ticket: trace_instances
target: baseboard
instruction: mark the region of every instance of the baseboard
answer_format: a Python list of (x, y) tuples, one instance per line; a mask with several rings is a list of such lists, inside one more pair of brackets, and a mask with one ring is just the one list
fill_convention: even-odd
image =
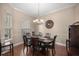
[(19, 45), (22, 44), (23, 44), (23, 42), (19, 42), (19, 43), (14, 44), (14, 47)]
[[(56, 42), (57, 45), (66, 46), (65, 44), (58, 42)], [(24, 43), (22, 42), (20, 42), (15, 44), (14, 43), (14, 47), (19, 45)]]
[(66, 46), (65, 44), (58, 42), (56, 42), (57, 45)]

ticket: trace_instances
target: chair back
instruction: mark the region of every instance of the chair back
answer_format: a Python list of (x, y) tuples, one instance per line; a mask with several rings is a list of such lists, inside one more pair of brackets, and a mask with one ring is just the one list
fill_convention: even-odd
[(32, 46), (34, 47), (38, 46), (39, 43), (38, 38), (33, 38), (32, 36)]
[(55, 48), (55, 43), (57, 35), (55, 35), (53, 41), (53, 45)]
[(51, 34), (50, 33), (46, 33), (45, 36), (45, 38), (50, 38)]
[(23, 41), (25, 45), (27, 41), (26, 39), (26, 35), (23, 35)]
[(32, 40), (31, 36), (26, 36), (26, 42), (28, 46), (31, 46), (32, 44)]
[(32, 36), (35, 36), (36, 35), (34, 31), (32, 32)]

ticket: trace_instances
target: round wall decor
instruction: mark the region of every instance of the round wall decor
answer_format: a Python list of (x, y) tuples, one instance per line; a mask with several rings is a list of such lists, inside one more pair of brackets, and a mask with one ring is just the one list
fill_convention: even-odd
[(54, 22), (51, 20), (47, 20), (45, 24), (45, 27), (49, 29), (50, 29), (54, 26)]

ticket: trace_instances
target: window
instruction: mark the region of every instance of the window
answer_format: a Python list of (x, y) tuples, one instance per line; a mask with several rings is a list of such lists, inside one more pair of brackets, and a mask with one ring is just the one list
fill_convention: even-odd
[(8, 37), (6, 38), (11, 39), (12, 29), (12, 15), (8, 13), (7, 12), (4, 22), (4, 34), (5, 38)]

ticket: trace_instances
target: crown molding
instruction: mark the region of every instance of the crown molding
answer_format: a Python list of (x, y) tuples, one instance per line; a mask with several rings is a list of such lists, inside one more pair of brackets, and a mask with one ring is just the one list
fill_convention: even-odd
[(9, 4), (12, 8), (21, 12), (25, 13), (23, 10), (13, 6), (10, 2)]
[(10, 2), (9, 4), (13, 9), (23, 13), (28, 16), (31, 17), (36, 18), (32, 16), (27, 14), (26, 12), (19, 8), (15, 7), (13, 5), (12, 6)]
[(69, 8), (77, 6), (77, 4), (75, 4), (73, 5), (65, 6), (65, 7), (57, 9), (53, 11), (48, 12), (46, 15), (43, 16), (47, 16), (56, 12)]
[[(64, 10), (64, 9), (73, 7), (78, 5), (79, 4), (75, 4), (73, 5), (69, 5), (62, 8), (59, 8), (55, 10), (51, 11), (49, 11), (46, 15), (42, 15), (41, 17), (46, 16), (59, 11)], [(34, 16), (28, 15), (26, 12), (19, 8), (12, 6), (11, 3), (9, 5), (14, 8), (14, 9), (24, 13), (29, 16), (34, 17)], [(37, 17), (35, 17), (35, 18), (36, 18)]]

